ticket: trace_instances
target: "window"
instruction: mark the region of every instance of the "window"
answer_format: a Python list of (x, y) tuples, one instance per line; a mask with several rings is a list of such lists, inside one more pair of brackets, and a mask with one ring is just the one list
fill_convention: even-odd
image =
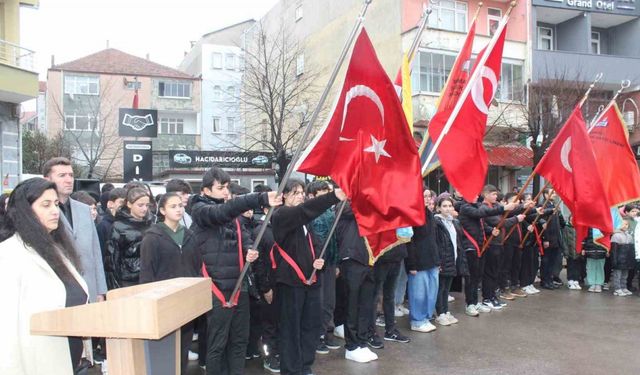
[(235, 118), (231, 117), (228, 117), (227, 120), (227, 132), (231, 133), (235, 133), (236, 132), (235, 125)]
[(212, 132), (215, 133), (219, 133), (221, 132), (220, 125), (220, 118), (218, 117), (212, 117)]
[(500, 81), (495, 97), (500, 100), (511, 101), (524, 101), (523, 67), (519, 64), (503, 63)]
[(501, 9), (492, 8), (488, 8), (488, 35), (493, 36), (497, 30), (501, 19), (502, 17), (502, 13)]
[(251, 179), (252, 192), (255, 192), (255, 187), (259, 185), (263, 185), (266, 186), (267, 184), (267, 180), (265, 179)]
[(160, 122), (159, 133), (162, 134), (184, 134), (184, 119), (178, 118), (160, 118), (159, 124)]
[(225, 69), (230, 70), (234, 70), (236, 69), (235, 62), (235, 55), (231, 54), (226, 54), (225, 59)]
[(221, 86), (215, 85), (213, 88), (213, 99), (214, 101), (218, 101), (222, 100), (222, 90)]
[(129, 90), (140, 90), (141, 88), (141, 82), (135, 81), (127, 81), (126, 84), (126, 88)]
[(302, 5), (300, 5), (296, 7), (295, 12), (295, 20), (296, 22), (302, 19), (303, 17), (303, 10)]
[(230, 182), (233, 183), (237, 184), (237, 185), (241, 186), (240, 181), (239, 179), (231, 179)]
[(543, 27), (538, 26), (538, 49), (543, 50), (550, 50), (548, 51), (554, 50), (553, 35), (553, 28)]
[(212, 55), (212, 68), (215, 69), (222, 69), (222, 54), (220, 53), (214, 52)]
[(433, 5), (433, 13), (429, 18), (429, 26), (433, 28), (437, 28), (441, 29), (461, 32), (465, 32), (467, 28), (467, 2), (445, 0), (441, 0), (437, 5)]
[(453, 55), (421, 51), (418, 55), (416, 63), (419, 64), (419, 69), (414, 69), (414, 74), (418, 74), (415, 80), (417, 91), (439, 93), (443, 88), (454, 64), (456, 56), (452, 54)]
[(93, 116), (89, 115), (80, 115), (73, 113), (75, 114), (65, 114), (65, 130), (79, 131), (83, 131), (93, 129), (94, 131), (98, 129), (98, 123), (97, 119)]
[(159, 82), (159, 96), (162, 97), (187, 98), (190, 98), (190, 91), (191, 85), (187, 82)]
[(236, 98), (236, 94), (235, 87), (233, 86), (228, 86), (227, 89), (227, 101), (233, 102)]
[(85, 76), (69, 75), (65, 77), (64, 86), (64, 90), (65, 94), (78, 95), (99, 95), (99, 76)]
[(304, 55), (302, 54), (300, 55), (298, 55), (296, 61), (296, 75), (298, 76), (303, 74), (304, 72)]
[(600, 32), (591, 32), (591, 52), (594, 54), (601, 54)]
[(245, 67), (245, 59), (243, 55), (239, 55), (238, 58), (238, 70), (243, 71), (244, 71)]

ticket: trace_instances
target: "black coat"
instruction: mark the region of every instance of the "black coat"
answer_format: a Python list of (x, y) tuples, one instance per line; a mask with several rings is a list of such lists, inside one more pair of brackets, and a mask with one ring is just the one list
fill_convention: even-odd
[(216, 199), (201, 195), (196, 195), (191, 198), (189, 204), (189, 211), (193, 221), (191, 228), (195, 235), (197, 251), (205, 265), (207, 273), (220, 291), (228, 298), (234, 288), (241, 271), (239, 260), (239, 240), (242, 241), (243, 258), (246, 254), (246, 251), (254, 245), (249, 234), (246, 230), (240, 230), (240, 237), (238, 233), (237, 220), (242, 213), (251, 209), (260, 209), (268, 204), (268, 197), (266, 192), (259, 194), (249, 194), (237, 197), (226, 202)]
[(106, 270), (113, 270), (113, 274), (107, 277), (108, 284), (111, 289), (120, 287), (122, 281), (130, 283), (136, 283), (139, 281), (140, 265), (140, 247), (145, 233), (152, 223), (150, 217), (142, 220), (135, 219), (130, 213), (127, 207), (123, 207), (118, 210), (112, 227), (111, 234), (107, 243)]
[[(500, 234), (491, 241), (491, 246), (497, 246), (501, 245), (507, 228), (515, 225), (518, 221), (516, 215), (524, 211), (523, 210), (522, 206), (521, 206), (509, 212), (507, 218), (505, 220), (503, 225), (500, 229)], [(489, 226), (491, 230), (499, 225), (502, 218), (503, 214), (497, 214), (488, 216), (484, 219), (484, 223)], [(483, 207), (486, 207), (490, 209), (497, 207), (504, 207), (497, 203), (493, 207), (488, 205), (487, 203), (483, 203)]]
[(564, 249), (564, 241), (562, 237), (562, 229), (565, 225), (565, 221), (563, 215), (559, 211), (552, 215), (555, 205), (549, 201), (545, 207), (545, 212), (542, 217), (545, 217), (546, 228), (543, 234), (543, 241), (549, 241), (549, 247), (552, 248)]
[(115, 218), (108, 209), (102, 216), (101, 220), (96, 226), (98, 236), (103, 259), (103, 263), (107, 253), (107, 243), (110, 237), (112, 228)]
[[(322, 244), (315, 239), (308, 224), (313, 220), (339, 201), (333, 192), (308, 200), (297, 206), (283, 206), (276, 209), (272, 217), (273, 234), (276, 242), (296, 263), (306, 278), (312, 274), (314, 259), (311, 252), (308, 235), (312, 237), (316, 259), (320, 254)], [(276, 282), (295, 287), (305, 287), (306, 285), (297, 275), (293, 268), (280, 256), (279, 252), (274, 252), (277, 266), (276, 275)], [(316, 282), (310, 287), (317, 287), (320, 282)], [(307, 227), (307, 235), (303, 227)]]
[[(263, 294), (274, 289), (276, 284), (275, 269), (272, 268), (272, 263), (271, 259), (272, 251), (274, 256), (277, 251), (274, 247), (275, 243), (271, 224), (269, 223), (266, 228), (261, 241), (258, 246), (259, 258), (251, 265), (254, 273), (257, 285), (257, 289)], [(253, 230), (252, 237), (255, 240), (260, 229), (260, 225), (256, 225)]]
[(445, 276), (450, 276), (467, 275), (469, 274), (466, 256), (462, 245), (461, 240), (464, 235), (458, 221), (453, 219), (453, 224), (457, 234), (457, 238), (456, 257), (454, 257), (454, 251), (452, 239), (441, 217), (436, 216), (434, 219), (436, 224), (435, 235), (440, 262), (440, 275)]
[(582, 242), (581, 250), (585, 252), (585, 258), (596, 259), (603, 259), (606, 257), (607, 253), (606, 249), (598, 245), (593, 242), (593, 235), (592, 230), (590, 227), (587, 232), (587, 236), (585, 238)]
[(611, 247), (612, 269), (627, 270), (635, 269), (636, 265), (635, 254), (635, 247), (633, 237), (625, 233), (615, 233), (612, 238)]
[(439, 266), (440, 262), (438, 249), (435, 235), (436, 231), (436, 222), (433, 214), (429, 209), (425, 208), (426, 221), (424, 225), (413, 227), (414, 234), (410, 242), (406, 244), (408, 255), (405, 264), (407, 271), (424, 271)]
[[(477, 203), (470, 203), (466, 201), (462, 201), (459, 205), (459, 214), (458, 219), (463, 230), (472, 237), (480, 248), (483, 246), (485, 237), (490, 236), (492, 228), (484, 222), (484, 219), (491, 216), (500, 215), (504, 213), (504, 208), (500, 206), (493, 208)], [(477, 250), (475, 245), (463, 233), (462, 243), (464, 250)]]
[(198, 277), (200, 273), (200, 268), (202, 264), (197, 253), (195, 243), (195, 237), (192, 231), (186, 228), (182, 245), (180, 246), (174, 241), (160, 224), (155, 224), (147, 230), (141, 243), (140, 252), (141, 265), (140, 270), (140, 283), (145, 283), (158, 281), (181, 277)]
[(341, 261), (349, 259), (357, 262), (366, 266), (369, 266), (369, 253), (366, 247), (364, 240), (359, 234), (358, 227), (353, 211), (349, 203), (347, 203), (341, 215), (336, 228), (336, 235), (339, 252), (339, 257)]

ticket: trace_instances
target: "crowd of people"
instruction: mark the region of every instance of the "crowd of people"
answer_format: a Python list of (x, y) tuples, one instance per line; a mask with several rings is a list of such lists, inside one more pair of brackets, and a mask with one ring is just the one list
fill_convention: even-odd
[[(212, 311), (182, 327), (180, 359), (184, 375), (190, 360), (197, 360), (208, 374), (242, 374), (247, 360), (262, 359), (265, 370), (275, 373), (311, 375), (315, 357), (344, 347), (346, 360), (364, 363), (379, 359), (375, 351), (384, 347), (385, 342), (410, 343), (410, 339), (395, 319), (408, 314), (410, 331), (427, 333), (459, 322), (449, 309), (451, 289), (464, 292), (465, 314), (472, 318), (505, 308), (508, 302), (541, 292), (534, 285), (538, 274), (541, 289), (554, 290), (566, 284), (559, 277), (566, 257), (568, 289), (599, 293), (612, 287), (614, 296), (631, 296), (640, 257), (640, 234), (635, 231), (639, 208), (629, 204), (620, 211), (624, 219), (612, 238), (611, 252), (593, 243), (592, 235), (577, 245), (571, 220), (563, 218), (552, 189), (545, 189), (537, 203), (530, 194), (503, 193), (487, 184), (476, 201), (468, 202), (458, 195), (424, 189), (425, 225), (413, 228), (413, 239), (384, 253), (374, 264), (365, 240), (359, 235), (357, 220), (343, 191), (328, 180), (303, 181), (290, 179), (281, 196), (263, 184), (251, 191), (233, 183), (225, 170), (213, 167), (204, 174), (199, 192), (194, 193), (189, 183), (176, 179), (166, 183), (166, 193), (154, 197), (147, 185), (133, 181), (118, 189), (107, 183), (97, 198), (86, 192), (73, 192), (74, 178), (70, 161), (56, 157), (45, 164), (42, 178), (33, 178), (20, 183), (9, 196), (0, 197), (0, 274), (5, 306), (0, 326), (0, 374), (79, 374), (98, 360), (106, 367), (104, 340), (30, 335), (29, 318), (34, 312), (104, 301), (107, 290), (180, 277), (209, 277), (212, 282)], [(232, 293), (246, 262), (252, 264), (237, 293)], [(274, 209), (270, 221), (262, 226), (270, 209)], [(335, 232), (330, 231), (341, 208)], [(190, 351), (196, 341), (197, 353)], [(319, 253), (326, 243), (325, 256)]]

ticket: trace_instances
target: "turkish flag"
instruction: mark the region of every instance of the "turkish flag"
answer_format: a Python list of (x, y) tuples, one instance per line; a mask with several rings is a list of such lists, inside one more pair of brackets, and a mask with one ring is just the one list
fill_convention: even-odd
[(405, 118), (402, 107), (392, 83), (379, 62), (367, 33), (363, 28), (355, 43), (343, 86), (331, 117), (314, 139), (297, 164), (297, 171), (317, 175), (330, 176), (345, 192), (349, 198), (362, 236), (375, 236), (369, 241), (374, 259), (388, 246), (391, 238), (396, 239), (395, 233), (380, 236), (380, 232), (393, 231), (397, 228), (423, 225), (425, 221), (420, 164), (416, 147)]
[[(479, 54), (478, 61), (485, 52), (489, 54), (485, 64), (481, 67), (475, 65), (474, 70), (481, 69), (481, 73), (472, 81), (466, 83), (472, 87), (466, 96), (461, 96), (460, 87), (456, 86), (446, 90), (436, 114), (429, 123), (429, 135), (434, 142), (438, 139), (450, 117), (454, 116), (453, 124), (442, 140), (437, 150), (438, 156), (444, 172), (448, 180), (461, 194), (466, 200), (471, 202), (475, 201), (485, 183), (488, 166), (488, 157), (483, 145), (483, 140), (485, 132), (489, 108), (499, 85), (503, 51), (506, 29), (506, 25), (497, 37), (496, 42), (491, 50), (484, 50)], [(458, 113), (452, 112), (458, 100), (462, 99), (463, 103)], [(457, 78), (453, 81), (464, 80), (464, 72), (460, 70), (454, 73), (461, 78)], [(470, 55), (470, 46), (465, 45), (466, 50), (461, 51), (461, 55)], [(464, 62), (459, 57), (457, 62)]]
[(138, 91), (137, 89), (136, 89), (134, 94), (132, 106), (133, 109), (138, 109), (139, 102)]
[(598, 118), (589, 134), (599, 172), (601, 177), (608, 203), (612, 206), (619, 206), (634, 201), (640, 200), (640, 174), (634, 154), (628, 142), (628, 133), (616, 104), (615, 103)]
[(582, 114), (578, 105), (574, 110), (569, 118), (545, 154), (536, 167), (534, 172), (539, 174), (552, 183), (555, 190), (572, 213), (572, 219), (576, 232), (576, 243), (580, 244), (586, 236), (588, 228), (596, 228), (603, 232), (606, 239), (613, 232), (611, 215), (605, 192), (598, 170), (593, 150)]

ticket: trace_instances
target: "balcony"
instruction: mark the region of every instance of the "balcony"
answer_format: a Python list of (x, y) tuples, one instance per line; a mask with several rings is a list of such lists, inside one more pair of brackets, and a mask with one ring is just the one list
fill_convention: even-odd
[(183, 150), (196, 150), (200, 149), (200, 135), (188, 134), (158, 134), (158, 137), (152, 140), (152, 146), (154, 151)]
[(7, 102), (16, 104), (38, 97), (38, 75), (35, 69), (35, 52), (4, 40), (0, 40), (0, 102)]

